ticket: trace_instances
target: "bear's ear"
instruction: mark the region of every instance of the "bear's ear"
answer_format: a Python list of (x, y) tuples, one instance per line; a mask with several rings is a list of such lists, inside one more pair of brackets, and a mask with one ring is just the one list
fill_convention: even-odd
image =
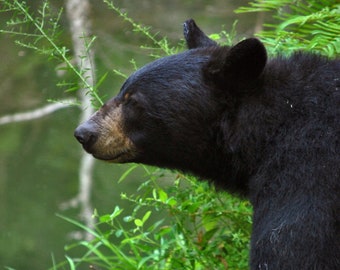
[(250, 38), (240, 42), (232, 47), (219, 47), (214, 50), (210, 58), (203, 71), (208, 82), (212, 82), (224, 88), (230, 86), (242, 86), (253, 83), (262, 73), (267, 61), (267, 54), (264, 46), (258, 39)]
[(193, 19), (188, 19), (183, 25), (184, 35), (187, 45), (188, 49), (200, 48), (204, 47), (217, 46), (217, 43), (206, 36), (202, 30), (198, 27)]

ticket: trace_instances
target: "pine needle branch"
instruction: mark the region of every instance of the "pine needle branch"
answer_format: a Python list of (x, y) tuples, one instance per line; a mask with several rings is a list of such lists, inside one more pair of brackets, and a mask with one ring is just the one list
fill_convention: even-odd
[[(34, 50), (41, 54), (48, 55), (49, 57), (57, 59), (61, 62), (65, 63), (67, 67), (79, 80), (83, 88), (88, 90), (93, 99), (97, 101), (101, 106), (103, 103), (96, 90), (93, 86), (88, 83), (87, 78), (84, 77), (84, 70), (79, 69), (73, 64), (71, 59), (68, 55), (70, 50), (64, 46), (60, 46), (57, 41), (60, 34), (59, 27), (59, 23), (64, 9), (60, 9), (55, 18), (50, 13), (50, 9), (48, 1), (44, 1), (41, 7), (38, 11), (39, 16), (34, 16), (25, 2), (22, 2), (17, 0), (11, 1), (1, 0), (3, 7), (1, 8), (1, 12), (10, 12), (14, 14), (12, 19), (7, 22), (7, 27), (12, 27), (12, 30), (6, 30), (0, 29), (0, 33), (18, 36), (25, 39), (16, 40), (15, 43), (25, 48)], [(94, 38), (89, 41), (84, 39), (85, 45), (88, 50), (93, 43)], [(24, 26), (28, 27), (33, 26), (35, 32), (31, 33), (23, 30)], [(73, 87), (73, 89), (78, 89), (78, 87)]]
[[(150, 27), (146, 27), (141, 25), (137, 23), (130, 17), (129, 17), (127, 13), (123, 11), (119, 8), (114, 5), (112, 1), (107, 0), (103, 0), (107, 5), (110, 9), (114, 11), (126, 21), (130, 23), (133, 27), (134, 31), (142, 33), (142, 35), (148, 38), (153, 44), (167, 55), (172, 55), (176, 53), (177, 49), (169, 45), (168, 40), (164, 37), (160, 39), (157, 39), (157, 34), (151, 34), (150, 31)], [(151, 49), (145, 46), (141, 48), (144, 48)], [(156, 48), (151, 48), (154, 49)], [(160, 56), (155, 56), (158, 57)]]

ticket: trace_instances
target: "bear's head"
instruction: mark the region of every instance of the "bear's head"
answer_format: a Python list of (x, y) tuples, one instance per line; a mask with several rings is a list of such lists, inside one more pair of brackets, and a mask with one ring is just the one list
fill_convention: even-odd
[(266, 51), (261, 42), (256, 39), (247, 39), (232, 47), (219, 46), (205, 35), (197, 26), (193, 20), (187, 20), (184, 25), (184, 34), (189, 50), (178, 54), (159, 59), (139, 69), (128, 78), (122, 87), (118, 95), (107, 102), (87, 121), (81, 124), (75, 131), (75, 136), (87, 152), (91, 153), (96, 158), (116, 163), (135, 162), (188, 171), (203, 177), (210, 177), (206, 172), (214, 169), (205, 167), (217, 160), (227, 162), (226, 157), (228, 153), (225, 142), (225, 134), (228, 130), (228, 122), (233, 120), (233, 113), (243, 96), (250, 91), (253, 92), (266, 63)]

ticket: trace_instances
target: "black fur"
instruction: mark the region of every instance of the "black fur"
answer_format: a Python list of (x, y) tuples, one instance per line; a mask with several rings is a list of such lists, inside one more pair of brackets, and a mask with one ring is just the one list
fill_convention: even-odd
[[(248, 197), (254, 207), (253, 227), (250, 264), (252, 269), (314, 269), (331, 270), (340, 269), (340, 211), (340, 141), (340, 61), (298, 52), (287, 58), (279, 57), (267, 61), (266, 51), (261, 42), (255, 39), (247, 39), (230, 48), (217, 46), (191, 21), (185, 22), (185, 35), (190, 49), (180, 54), (160, 59), (140, 69), (129, 78), (114, 101), (122, 105), (122, 124), (124, 133), (133, 143), (137, 151), (133, 158), (123, 161), (142, 163), (184, 171), (209, 180), (220, 188)], [(91, 121), (95, 127), (97, 137), (105, 131), (98, 113)], [(108, 116), (114, 106), (105, 109)], [(78, 129), (77, 138), (82, 135)]]

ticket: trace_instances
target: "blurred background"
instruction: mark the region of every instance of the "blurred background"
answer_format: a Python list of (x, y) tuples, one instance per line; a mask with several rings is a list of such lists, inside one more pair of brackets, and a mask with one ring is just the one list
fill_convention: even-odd
[[(78, 172), (80, 155), (82, 150), (72, 134), (79, 121), (80, 110), (76, 107), (70, 107), (58, 111), (45, 117), (30, 121), (0, 125), (0, 268), (9, 267), (16, 269), (47, 269), (53, 265), (52, 256), (57, 262), (64, 259), (64, 246), (72, 241), (76, 228), (56, 215), (56, 213), (75, 219), (79, 219), (79, 207), (65, 209), (60, 206), (78, 194)], [(237, 39), (253, 35), (257, 17), (252, 13), (236, 15), (233, 11), (238, 7), (247, 5), (248, 0), (183, 0), (161, 1), (143, 0), (139, 1), (127, 0), (115, 1), (115, 5), (127, 12), (137, 23), (152, 27), (151, 33), (159, 33), (159, 37), (166, 36), (172, 45), (176, 45), (182, 38), (182, 23), (189, 18), (194, 18), (198, 24), (207, 34), (218, 33), (222, 30), (230, 31), (235, 20), (237, 20)], [(75, 96), (75, 93), (67, 93), (55, 85), (65, 78), (57, 70), (56, 62), (47, 61), (46, 57), (14, 44), (15, 38), (1, 33), (0, 38), (1, 57), (0, 74), (0, 116), (36, 109), (46, 104), (48, 99), (60, 99)], [(107, 99), (116, 94), (125, 79), (114, 74), (113, 68), (129, 74), (134, 70), (130, 60), (134, 59), (139, 67), (153, 60), (148, 51), (139, 47), (150, 43), (146, 38), (132, 31), (132, 27), (100, 1), (91, 0), (91, 8), (92, 34), (98, 37), (94, 44), (96, 67), (98, 76), (108, 72), (108, 76), (100, 88), (100, 94)], [(95, 162), (94, 179), (91, 197), (92, 206), (101, 213), (111, 213), (117, 204), (124, 208), (129, 208), (128, 202), (120, 200), (120, 193), (134, 192), (143, 179), (143, 171), (137, 169), (124, 181), (118, 184), (118, 180), (127, 167), (122, 165), (110, 165), (103, 162)], [(63, 30), (62, 37), (65, 46), (72, 48), (67, 18), (64, 14), (61, 21)], [(41, 0), (27, 1), (31, 11), (35, 11), (41, 4)], [(5, 28), (5, 23), (11, 15), (3, 12), (0, 17), (1, 30)], [(52, 6), (57, 12), (65, 2), (58, 0), (50, 0)]]

